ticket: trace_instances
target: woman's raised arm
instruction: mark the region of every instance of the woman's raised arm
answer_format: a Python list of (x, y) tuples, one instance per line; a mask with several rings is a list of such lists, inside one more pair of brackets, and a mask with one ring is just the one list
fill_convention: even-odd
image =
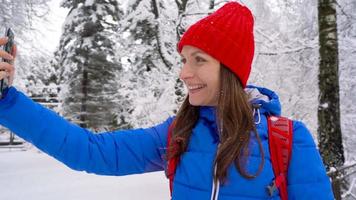
[(93, 173), (105, 175), (123, 175), (141, 173), (153, 171), (163, 170), (165, 165), (165, 161), (163, 157), (165, 151), (168, 128), (173, 118), (168, 118), (165, 122), (153, 127), (145, 129), (125, 130), (95, 134), (86, 129), (82, 128), (75, 124), (69, 122), (52, 111), (33, 101), (18, 90), (11, 86), (5, 98), (0, 100), (0, 124), (8, 128), (16, 134), (37, 147), (73, 169)]

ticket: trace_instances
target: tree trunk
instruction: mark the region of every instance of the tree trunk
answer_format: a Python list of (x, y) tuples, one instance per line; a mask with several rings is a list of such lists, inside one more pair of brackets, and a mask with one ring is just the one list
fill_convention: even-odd
[(318, 129), (319, 141), (319, 147), (325, 163), (328, 167), (334, 167), (343, 165), (344, 161), (343, 149), (340, 122), (339, 90), (338, 67), (338, 51), (337, 30), (337, 26), (335, 4), (333, 0), (319, 0), (319, 37), (320, 47), (319, 51), (320, 55), (319, 82), (319, 87), (320, 91), (319, 98), (318, 119), (319, 125)]
[[(338, 67), (338, 50), (337, 29), (336, 12), (334, 0), (319, 0), (319, 4), (318, 8), (319, 14), (319, 37), (320, 47), (319, 51), (320, 55), (319, 80), (319, 86), (320, 92), (319, 96), (318, 119), (318, 127), (319, 147), (324, 163), (328, 168), (342, 166), (344, 162), (344, 158), (340, 122), (339, 90)], [(336, 199), (340, 199), (340, 184), (336, 184), (333, 182), (335, 197)]]
[(215, 0), (210, 0), (209, 9), (213, 9), (215, 4)]
[(88, 82), (89, 84), (88, 77), (88, 73), (86, 69), (86, 65), (83, 65), (83, 77), (81, 81), (81, 91), (82, 95), (81, 100), (80, 119), (80, 126), (84, 128), (86, 128), (88, 127), (87, 114), (87, 108), (88, 90)]
[[(338, 59), (337, 21), (337, 18), (334, 0), (319, 0), (318, 10), (319, 28), (319, 39), (320, 47), (319, 51), (320, 55), (319, 80), (319, 88), (320, 92), (319, 96), (318, 119), (318, 127), (319, 147), (324, 163), (328, 168), (342, 166), (344, 163), (344, 158), (340, 120), (339, 91)], [(334, 194), (336, 199), (341, 199), (340, 185), (336, 180), (338, 179), (333, 179), (333, 186)]]

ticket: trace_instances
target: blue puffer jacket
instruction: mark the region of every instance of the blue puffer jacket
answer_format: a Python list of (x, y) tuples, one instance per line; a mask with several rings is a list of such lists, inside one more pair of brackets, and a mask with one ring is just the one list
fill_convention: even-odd
[[(7, 127), (19, 136), (32, 143), (40, 149), (62, 162), (71, 168), (77, 170), (82, 170), (92, 173), (107, 175), (124, 175), (163, 170), (167, 166), (164, 159), (168, 128), (174, 118), (170, 118), (156, 126), (144, 129), (124, 130), (95, 134), (74, 124), (70, 123), (55, 113), (34, 102), (11, 86), (6, 97), (0, 101), (0, 124)], [(213, 162), (219, 141), (214, 115), (214, 107), (200, 107), (200, 117), (193, 131), (187, 152), (182, 156), (181, 161), (177, 168), (173, 186), (173, 200), (210, 200), (212, 191), (212, 178)], [(292, 155), (288, 175), (288, 192), (290, 200), (319, 199), (326, 200), (333, 199), (333, 196), (330, 183), (320, 157), (313, 140), (307, 128), (300, 122), (295, 121)], [(262, 141), (266, 160), (262, 173), (257, 178), (250, 180), (243, 178), (232, 165), (229, 170), (228, 182), (220, 187), (218, 194), (218, 200), (280, 199), (277, 191), (271, 198), (267, 193), (266, 186), (270, 184), (274, 177), (269, 155), (266, 114), (280, 115), (280, 105), (277, 94), (267, 89), (254, 87), (250, 87), (249, 91), (253, 97), (252, 102), (261, 104), (261, 108), (256, 114), (256, 120), (260, 119), (257, 129)], [(246, 167), (248, 171), (252, 173), (256, 171), (261, 159), (257, 143), (252, 141), (250, 153)]]

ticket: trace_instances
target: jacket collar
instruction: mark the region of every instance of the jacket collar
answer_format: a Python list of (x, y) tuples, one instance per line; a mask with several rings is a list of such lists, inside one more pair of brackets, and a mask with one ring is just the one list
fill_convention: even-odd
[(277, 94), (271, 90), (267, 89), (268, 88), (259, 87), (251, 85), (248, 85), (245, 90), (246, 92), (249, 96), (251, 104), (255, 106), (258, 105), (260, 110), (260, 113), (263, 114), (279, 116), (281, 115), (281, 106), (279, 98)]
[[(246, 92), (249, 96), (251, 104), (259, 109), (261, 114), (272, 115), (280, 116), (281, 114), (281, 106), (278, 95), (274, 92), (273, 91), (266, 88), (249, 85), (248, 85), (245, 90)], [(210, 122), (215, 122), (216, 114), (216, 108), (212, 106), (200, 106), (200, 117), (204, 118)]]
[(200, 106), (200, 117), (205, 119), (210, 122), (215, 122), (216, 114), (216, 108), (212, 106)]

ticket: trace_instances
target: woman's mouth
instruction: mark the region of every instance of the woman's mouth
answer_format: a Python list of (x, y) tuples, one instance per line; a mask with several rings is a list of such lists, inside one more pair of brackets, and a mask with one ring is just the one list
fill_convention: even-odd
[(192, 94), (196, 93), (200, 91), (207, 86), (203, 84), (199, 84), (197, 85), (191, 85), (187, 86), (188, 89), (190, 94)]

